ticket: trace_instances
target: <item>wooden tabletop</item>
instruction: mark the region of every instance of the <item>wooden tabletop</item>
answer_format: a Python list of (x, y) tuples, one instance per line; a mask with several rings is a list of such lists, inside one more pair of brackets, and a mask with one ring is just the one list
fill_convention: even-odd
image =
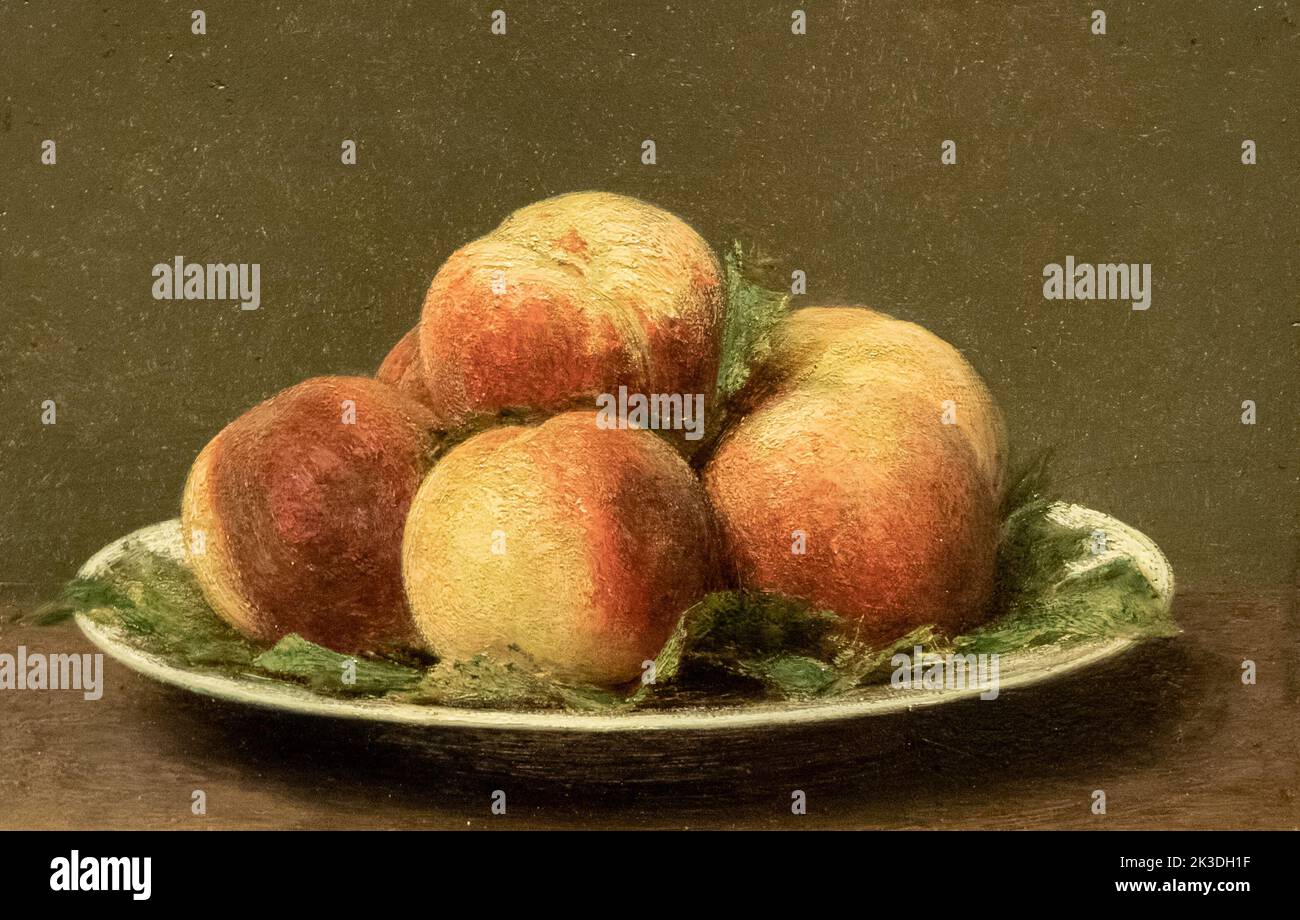
[[(760, 743), (731, 774), (682, 786), (663, 776), (646, 785), (597, 787), (576, 776), (525, 779), (526, 765), (482, 765), (425, 756), (419, 744), (390, 730), (315, 718), (282, 716), (208, 700), (159, 685), (106, 660), (103, 699), (87, 702), (77, 691), (0, 691), (0, 828), (467, 828), (697, 827), (840, 828), (1300, 828), (1300, 760), (1295, 591), (1272, 590), (1253, 595), (1187, 590), (1174, 603), (1183, 636), (1153, 643), (1090, 672), (1045, 687), (1005, 692), (996, 703), (973, 701), (838, 730), (819, 741), (844, 753), (839, 769), (812, 768), (789, 749), (767, 757)], [(6, 621), (36, 599), (11, 590), (1, 604), (0, 651), (92, 652), (73, 623), (41, 628)], [(494, 789), (508, 790), (506, 815), (491, 815)], [(807, 815), (791, 815), (791, 792), (806, 793)], [(1242, 662), (1256, 662), (1257, 684), (1242, 684)], [(1106, 792), (1106, 815), (1092, 814), (1095, 789)], [(196, 789), (206, 795), (206, 815), (191, 812)]]

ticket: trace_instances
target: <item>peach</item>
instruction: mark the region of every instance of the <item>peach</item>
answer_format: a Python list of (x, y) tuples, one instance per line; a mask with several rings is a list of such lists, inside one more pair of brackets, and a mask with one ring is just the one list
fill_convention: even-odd
[(250, 638), (271, 642), (291, 633), (344, 653), (418, 641), (401, 582), (401, 540), (408, 507), (432, 461), (431, 416), (424, 406), (369, 378), (321, 377), (298, 384), (257, 405), (223, 429), (200, 453), (186, 483), (182, 505), (182, 526), (188, 561), (209, 603), (221, 617)]
[(548, 199), (515, 212), (490, 235), (465, 246), (450, 257), (432, 281), (424, 303), (418, 337), (423, 371), (440, 423), (451, 428), (474, 417), (518, 409), (554, 412), (591, 404), (595, 396), (627, 386), (630, 392), (714, 395), (723, 316), (721, 268), (709, 247), (690, 226), (663, 210), (628, 197), (588, 191)]
[(714, 586), (713, 526), (704, 491), (683, 458), (659, 436), (640, 429), (598, 429), (593, 412), (560, 413), (536, 427), (502, 426), (474, 436), (446, 454), (425, 481), (412, 503), (404, 537), (403, 568), (405, 583), (417, 627), (433, 652), (453, 660), (518, 648), (563, 679), (614, 685), (639, 676), (643, 662), (657, 655), (683, 611)]
[(773, 393), (813, 389), (830, 392), (869, 391), (893, 385), (910, 394), (935, 418), (942, 418), (945, 402), (950, 401), (954, 425), (968, 440), (991, 493), (999, 500), (1006, 484), (1008, 453), (1006, 428), (1001, 412), (981, 377), (955, 347), (920, 326), (863, 307), (805, 307), (790, 313), (776, 330), (771, 351), (740, 398), (743, 406), (752, 406)]
[(431, 403), (431, 397), (425, 385), (419, 351), (417, 326), (408, 331), (394, 346), (384, 359), (375, 375), (376, 379), (393, 387), (409, 397), (429, 407)]
[[(862, 638), (881, 643), (927, 623), (953, 633), (984, 617), (993, 588), (1000, 494), (1005, 477), (1005, 434), (1001, 416), (982, 382), (956, 351), (920, 328), (864, 309), (808, 308), (792, 314), (774, 339), (770, 357), (755, 373), (740, 401), (748, 411), (723, 437), (704, 470), (704, 482), (718, 519), (725, 553), (739, 585), (798, 597), (855, 621)], [(944, 414), (947, 399), (955, 405), (955, 418)]]

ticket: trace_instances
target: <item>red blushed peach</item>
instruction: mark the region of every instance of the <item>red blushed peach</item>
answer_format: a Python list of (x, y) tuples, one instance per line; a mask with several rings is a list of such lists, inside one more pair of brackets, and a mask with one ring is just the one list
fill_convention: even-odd
[(986, 487), (969, 444), (958, 431), (912, 411), (896, 391), (859, 395), (851, 400), (830, 399), (817, 391), (799, 391), (771, 400), (745, 417), (728, 433), (704, 470), (704, 481), (723, 536), (724, 550), (740, 586), (798, 597), (858, 622), (862, 638), (882, 643), (928, 623), (953, 632), (980, 620), (991, 596), (999, 521), (996, 505)]
[(717, 377), (722, 321), (722, 282), (718, 260), (697, 233), (675, 216), (635, 199), (603, 193), (578, 193), (546, 200), (517, 211), (492, 234), (455, 252), (434, 279), (426, 297), (420, 328), (420, 349), (427, 384), (443, 420), (451, 426), (478, 415), (513, 409), (555, 410), (592, 403), (595, 396), (627, 386), (630, 392), (713, 395)]
[(884, 642), (920, 625), (935, 624), (951, 633), (984, 617), (992, 591), (999, 524), (998, 510), (1006, 473), (1006, 437), (1001, 415), (980, 378), (953, 348), (917, 326), (860, 308), (806, 308), (790, 315), (774, 335), (770, 356), (754, 373), (738, 401), (740, 420), (725, 434), (703, 471), (704, 481), (719, 522), (727, 558), (740, 585), (802, 598), (858, 621), (863, 637)]
[(405, 533), (402, 569), (416, 624), (431, 648), (440, 656), (458, 660), (517, 647), (562, 678), (614, 685), (639, 676), (643, 662), (657, 655), (683, 611), (714, 586), (713, 526), (703, 489), (682, 457), (658, 436), (644, 430), (599, 429), (590, 411), (559, 414), (537, 427), (500, 427), (472, 437), (449, 452), (427, 478), (412, 505)]
[(367, 378), (323, 377), (305, 381), (256, 406), (222, 430), (200, 453), (186, 483), (182, 506), (182, 524), (189, 563), (213, 610), (247, 636), (270, 642), (292, 633), (346, 654), (417, 640), (401, 583), (401, 539), (409, 505), (433, 459), (428, 433), (434, 423), (427, 409), (384, 384)]
[(1007, 474), (1008, 450), (1006, 429), (1002, 414), (983, 380), (956, 348), (922, 327), (867, 308), (842, 306), (822, 307), (810, 306), (791, 312), (776, 329), (769, 355), (756, 371), (738, 403), (742, 412), (775, 395), (801, 390), (820, 390), (835, 398), (842, 394), (890, 389), (914, 404), (918, 418), (927, 422), (945, 419), (967, 438), (991, 494), (1000, 501)]
[(633, 332), (619, 312), (597, 292), (528, 249), (487, 237), (464, 246), (449, 258), (431, 284), (419, 332), (424, 379), (439, 423), (449, 430), (478, 416), (508, 409), (558, 411), (572, 405), (580, 395), (607, 392), (622, 380), (641, 388), (646, 382), (644, 363), (632, 344)]
[(408, 331), (390, 351), (381, 364), (375, 375), (376, 379), (393, 387), (409, 397), (428, 406), (432, 400), (425, 383), (419, 351), (418, 326)]

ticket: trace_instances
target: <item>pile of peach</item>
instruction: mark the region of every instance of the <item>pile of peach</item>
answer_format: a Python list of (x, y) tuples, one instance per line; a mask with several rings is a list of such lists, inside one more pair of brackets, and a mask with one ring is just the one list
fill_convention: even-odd
[[(807, 307), (787, 313), (765, 344), (745, 386), (724, 405), (716, 397), (726, 298), (718, 260), (700, 236), (679, 218), (637, 200), (601, 192), (552, 198), (519, 210), (490, 234), (455, 251), (431, 281), (418, 325), (394, 347), (375, 378), (320, 377), (282, 391), (227, 426), (199, 455), (187, 481), (181, 517), (189, 563), (214, 611), (249, 637), (270, 642), (292, 633), (346, 654), (415, 645), (451, 660), (517, 648), (559, 678), (614, 685), (634, 679), (658, 652), (684, 611), (712, 590), (745, 587), (799, 598), (853, 620), (862, 638), (883, 642), (927, 622), (955, 631), (983, 616), (991, 593), (1006, 449), (1002, 419), (982, 381), (955, 349), (918, 327), (860, 307)], [(708, 415), (726, 412), (725, 430), (702, 451), (680, 431), (599, 425), (596, 400), (621, 388), (636, 394), (705, 394)]]

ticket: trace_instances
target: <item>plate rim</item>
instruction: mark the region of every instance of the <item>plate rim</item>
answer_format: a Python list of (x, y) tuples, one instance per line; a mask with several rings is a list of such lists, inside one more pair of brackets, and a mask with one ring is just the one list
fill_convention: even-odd
[[(169, 663), (126, 642), (118, 629), (78, 612), (75, 619), (83, 634), (99, 649), (133, 671), (170, 686), (233, 703), (298, 714), (392, 724), (453, 729), (615, 733), (728, 730), (798, 726), (893, 714), (979, 697), (987, 688), (976, 686), (957, 689), (897, 689), (883, 685), (866, 698), (832, 701), (789, 701), (637, 711), (618, 714), (544, 710), (509, 710), (443, 706), (380, 700), (354, 700), (325, 696), (291, 683), (187, 669)], [(1031, 649), (1000, 656), (997, 693), (1033, 685), (1078, 671), (1127, 652), (1143, 640), (1133, 638), (1109, 638)], [(1097, 565), (1120, 553), (1133, 557), (1169, 609), (1174, 595), (1172, 572), (1162, 551), (1143, 533), (1101, 512), (1078, 505), (1057, 503), (1048, 511), (1061, 522), (1106, 529), (1110, 547), (1096, 557)], [(120, 555), (133, 540), (166, 552), (179, 539), (179, 520), (173, 519), (139, 529), (108, 544), (83, 565), (77, 575), (89, 578)]]

